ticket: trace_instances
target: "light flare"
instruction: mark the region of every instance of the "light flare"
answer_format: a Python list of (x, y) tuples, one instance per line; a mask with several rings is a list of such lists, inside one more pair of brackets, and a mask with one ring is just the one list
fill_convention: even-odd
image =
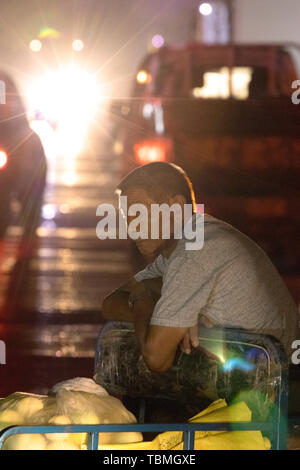
[(49, 27), (45, 27), (41, 29), (39, 34), (39, 38), (49, 38), (56, 39), (60, 37), (60, 32), (57, 30), (53, 28)]
[(139, 84), (147, 84), (151, 82), (152, 81), (152, 77), (151, 76), (148, 72), (144, 70), (140, 70), (137, 74), (137, 75), (136, 79)]
[(74, 51), (79, 52), (83, 50), (84, 46), (84, 42), (82, 40), (78, 39), (77, 39), (72, 42), (72, 47)]
[(8, 159), (7, 156), (6, 152), (2, 150), (0, 150), (0, 170), (4, 168), (7, 164)]
[(42, 42), (37, 39), (35, 39), (30, 42), (29, 47), (33, 52), (37, 52), (41, 51), (42, 47)]
[(207, 2), (200, 4), (199, 9), (200, 14), (205, 15), (203, 16), (208, 16), (213, 12), (213, 8), (211, 4)]
[(56, 123), (56, 138), (58, 151), (64, 155), (72, 157), (77, 155), (81, 151), (88, 128), (91, 121), (95, 115), (98, 108), (100, 95), (99, 86), (95, 78), (91, 73), (72, 65), (48, 72), (48, 73), (33, 84), (28, 91), (27, 96), (29, 105), (29, 109), (32, 115), (38, 110), (47, 122), (52, 122)]
[(173, 148), (171, 140), (167, 138), (161, 139), (151, 139), (140, 142), (134, 145), (135, 158), (140, 165), (142, 165), (157, 161), (166, 161), (170, 160)]

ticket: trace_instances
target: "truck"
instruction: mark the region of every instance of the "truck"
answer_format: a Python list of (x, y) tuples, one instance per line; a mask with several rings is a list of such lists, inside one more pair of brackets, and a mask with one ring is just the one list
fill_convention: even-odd
[(232, 224), (256, 241), (269, 255), (286, 280), (295, 296), (300, 299), (299, 285), (300, 247), (299, 241), (300, 229), (299, 207), (300, 199), (300, 109), (298, 96), (300, 84), (294, 59), (299, 50), (297, 45), (268, 44), (206, 45), (193, 43), (180, 47), (164, 47), (146, 57), (140, 66), (128, 100), (114, 100), (111, 109), (115, 122), (113, 150), (121, 160), (122, 175), (126, 174), (135, 167), (154, 161), (169, 161), (181, 166), (192, 180), (198, 203), (203, 203), (207, 212)]

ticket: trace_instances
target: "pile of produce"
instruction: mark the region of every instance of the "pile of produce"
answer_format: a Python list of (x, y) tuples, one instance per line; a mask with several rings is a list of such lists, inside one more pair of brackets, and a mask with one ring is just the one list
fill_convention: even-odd
[[(58, 384), (51, 389), (48, 395), (36, 395), (17, 392), (0, 401), (0, 431), (12, 425), (50, 425), (93, 424), (123, 424), (136, 423), (136, 419), (117, 398), (111, 396), (100, 386), (90, 379), (77, 378)], [(196, 431), (195, 436), (195, 450), (268, 450), (271, 446), (270, 441), (259, 431), (234, 431), (234, 422), (251, 422), (252, 414), (244, 400), (228, 406), (224, 399), (217, 400), (188, 421), (192, 423), (211, 422), (225, 422), (232, 423), (232, 431)], [(158, 435), (151, 441), (143, 441), (142, 433), (132, 432), (121, 433), (99, 433), (99, 450), (182, 450), (183, 446), (183, 432), (166, 432)], [(85, 450), (87, 446), (87, 433), (51, 433), (44, 434), (26, 434), (10, 436), (4, 443), (4, 449), (11, 450)]]
[[(136, 423), (136, 419), (117, 398), (110, 396), (105, 390), (90, 379), (78, 378), (54, 386), (48, 395), (36, 395), (17, 392), (0, 401), (0, 431), (12, 425), (53, 425), (90, 424)], [(87, 433), (72, 434), (48, 433), (46, 434), (26, 434), (10, 436), (4, 443), (4, 449), (11, 450), (82, 450), (87, 448)], [(104, 444), (119, 444), (139, 442), (143, 439), (141, 433), (103, 433), (99, 435), (99, 443)]]

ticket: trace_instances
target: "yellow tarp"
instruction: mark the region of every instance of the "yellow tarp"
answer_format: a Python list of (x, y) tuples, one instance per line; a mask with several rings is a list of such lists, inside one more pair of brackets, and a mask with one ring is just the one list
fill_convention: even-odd
[[(195, 440), (195, 444), (194, 449), (197, 450), (270, 450), (270, 441), (266, 438), (263, 437), (260, 431), (232, 431), (230, 432), (223, 432), (217, 435), (208, 436)], [(170, 450), (183, 450), (183, 443), (178, 444)]]
[[(195, 434), (195, 450), (266, 450), (270, 449), (270, 443), (268, 439), (263, 437), (260, 431), (232, 431), (228, 432), (218, 431), (197, 431)], [(188, 421), (193, 423), (202, 422), (251, 422), (251, 412), (245, 403), (241, 402), (228, 406), (225, 400), (218, 400)], [(98, 448), (102, 450), (112, 450), (116, 449), (123, 450), (183, 450), (183, 432), (165, 432), (157, 436), (153, 441), (113, 446), (103, 445)]]

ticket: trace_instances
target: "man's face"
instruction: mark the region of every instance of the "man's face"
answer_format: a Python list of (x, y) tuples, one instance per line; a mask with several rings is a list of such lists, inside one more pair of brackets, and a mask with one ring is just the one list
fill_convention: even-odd
[[(138, 188), (133, 188), (121, 194), (123, 196), (127, 196), (127, 209), (134, 204), (142, 204), (147, 209), (148, 229), (148, 238), (146, 239), (138, 238), (135, 242), (140, 252), (146, 259), (151, 260), (174, 242), (172, 235), (174, 231), (174, 218), (171, 216), (170, 225), (170, 233), (171, 235), (169, 239), (162, 239), (161, 222), (161, 216), (159, 222), (159, 239), (151, 239), (151, 224), (154, 220), (151, 220), (151, 208), (153, 204), (158, 204), (165, 203), (171, 205), (174, 201), (166, 197), (165, 201), (158, 202), (151, 198), (147, 192)], [(127, 215), (127, 226), (130, 230), (130, 223), (140, 214), (132, 216)]]

